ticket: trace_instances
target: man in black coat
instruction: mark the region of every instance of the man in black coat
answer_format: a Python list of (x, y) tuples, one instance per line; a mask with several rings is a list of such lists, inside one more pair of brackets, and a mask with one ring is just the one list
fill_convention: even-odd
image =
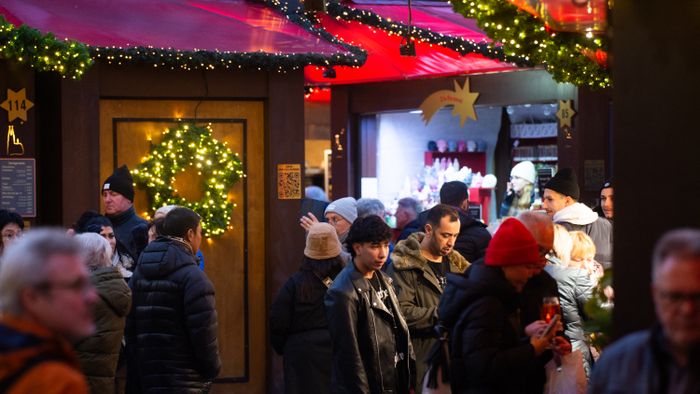
[(201, 230), (200, 217), (190, 209), (177, 207), (164, 218), (163, 235), (147, 246), (129, 283), (133, 297), (132, 311), (127, 318), (126, 333), (127, 368), (127, 393), (146, 393), (157, 392), (180, 393), (206, 393), (221, 367), (218, 350), (217, 323), (213, 285), (204, 273), (198, 267), (195, 254), (201, 244)]
[(115, 170), (113, 174), (108, 177), (103, 184), (102, 191), (102, 198), (105, 210), (105, 214), (111, 221), (117, 240), (125, 246), (129, 255), (136, 261), (148, 242), (148, 223), (136, 214), (133, 206), (134, 194), (133, 179), (127, 166), (123, 165)]
[(354, 221), (345, 240), (352, 256), (352, 262), (338, 275), (327, 293), (325, 300), (326, 313), (333, 346), (332, 389), (334, 393), (407, 393), (414, 384), (414, 358), (407, 325), (402, 315), (392, 284), (391, 278), (381, 270), (388, 256), (388, 246), (392, 231), (381, 218), (371, 215)]
[[(445, 182), (440, 190), (440, 202), (456, 208), (459, 214), (460, 226), (459, 234), (453, 248), (471, 263), (483, 257), (490, 240), (491, 236), (487, 229), (485, 224), (475, 219), (467, 212), (468, 206), (468, 187), (464, 182), (458, 181)], [(417, 218), (406, 226), (397, 241), (404, 240), (412, 233), (419, 231), (423, 231), (427, 222), (428, 210), (420, 213)]]

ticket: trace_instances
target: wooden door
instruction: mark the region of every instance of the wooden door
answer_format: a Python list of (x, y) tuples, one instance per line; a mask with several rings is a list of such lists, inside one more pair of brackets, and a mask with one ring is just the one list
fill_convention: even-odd
[[(219, 237), (203, 240), (201, 249), (205, 258), (205, 271), (214, 284), (216, 291), (216, 302), (219, 321), (218, 340), (223, 367), (212, 393), (263, 393), (265, 389), (266, 326), (265, 299), (265, 202), (264, 104), (258, 101), (134, 100), (100, 100), (100, 179), (104, 180), (116, 167), (126, 164), (133, 170), (148, 153), (150, 144), (158, 144), (163, 130), (176, 127), (178, 120), (193, 121), (199, 125), (211, 123), (214, 138), (227, 143), (229, 148), (242, 159), (246, 176), (228, 191), (229, 199), (235, 203), (229, 230)], [(201, 180), (195, 171), (188, 170), (176, 177), (175, 187), (180, 195), (190, 200), (199, 200), (201, 196)], [(136, 188), (135, 209), (140, 216), (147, 218), (154, 213), (149, 209), (145, 192)]]

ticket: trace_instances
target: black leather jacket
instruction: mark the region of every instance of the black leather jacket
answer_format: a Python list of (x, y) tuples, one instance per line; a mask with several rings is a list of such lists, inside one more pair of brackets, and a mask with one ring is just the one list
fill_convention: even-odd
[(398, 302), (392, 286), (392, 278), (380, 271), (375, 272), (389, 293), (390, 304), (386, 305), (377, 296), (370, 284), (356, 268), (353, 263), (348, 265), (336, 278), (325, 297), (326, 313), (333, 344), (333, 365), (332, 390), (337, 393), (408, 393), (410, 387), (414, 386), (414, 357), (407, 325), (400, 311)]

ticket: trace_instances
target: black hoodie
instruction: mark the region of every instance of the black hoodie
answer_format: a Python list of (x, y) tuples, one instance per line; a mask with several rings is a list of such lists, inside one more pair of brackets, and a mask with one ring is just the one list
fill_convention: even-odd
[(468, 276), (448, 274), (448, 283), (438, 308), (438, 315), (444, 326), (450, 327), (451, 371), (453, 393), (507, 393), (520, 392), (527, 383), (528, 377), (534, 373), (535, 351), (520, 329), (518, 307), (518, 295), (515, 288), (508, 282), (500, 268), (483, 265), (473, 265)]

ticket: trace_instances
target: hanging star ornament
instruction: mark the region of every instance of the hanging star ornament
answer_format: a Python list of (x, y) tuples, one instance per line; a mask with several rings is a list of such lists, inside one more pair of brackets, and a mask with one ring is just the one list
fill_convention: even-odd
[(0, 107), (8, 111), (8, 122), (12, 122), (14, 119), (19, 118), (26, 122), (27, 120), (27, 111), (32, 108), (34, 104), (26, 98), (26, 89), (23, 88), (16, 92), (10, 89), (7, 90), (7, 99), (0, 104)]
[(441, 108), (445, 106), (453, 106), (452, 116), (460, 116), (460, 126), (464, 126), (465, 121), (469, 118), (477, 121), (477, 116), (475, 110), (474, 105), (479, 95), (477, 92), (470, 92), (469, 79), (466, 78), (463, 88), (455, 79), (454, 84), (454, 91), (446, 90), (441, 90), (433, 93), (424, 100), (419, 107), (422, 111), (422, 117), (426, 125), (427, 125), (436, 112)]
[(560, 129), (561, 128), (569, 127), (569, 130), (572, 126), (572, 119), (576, 114), (572, 107), (572, 100), (559, 100), (559, 108), (556, 115), (559, 120)]

